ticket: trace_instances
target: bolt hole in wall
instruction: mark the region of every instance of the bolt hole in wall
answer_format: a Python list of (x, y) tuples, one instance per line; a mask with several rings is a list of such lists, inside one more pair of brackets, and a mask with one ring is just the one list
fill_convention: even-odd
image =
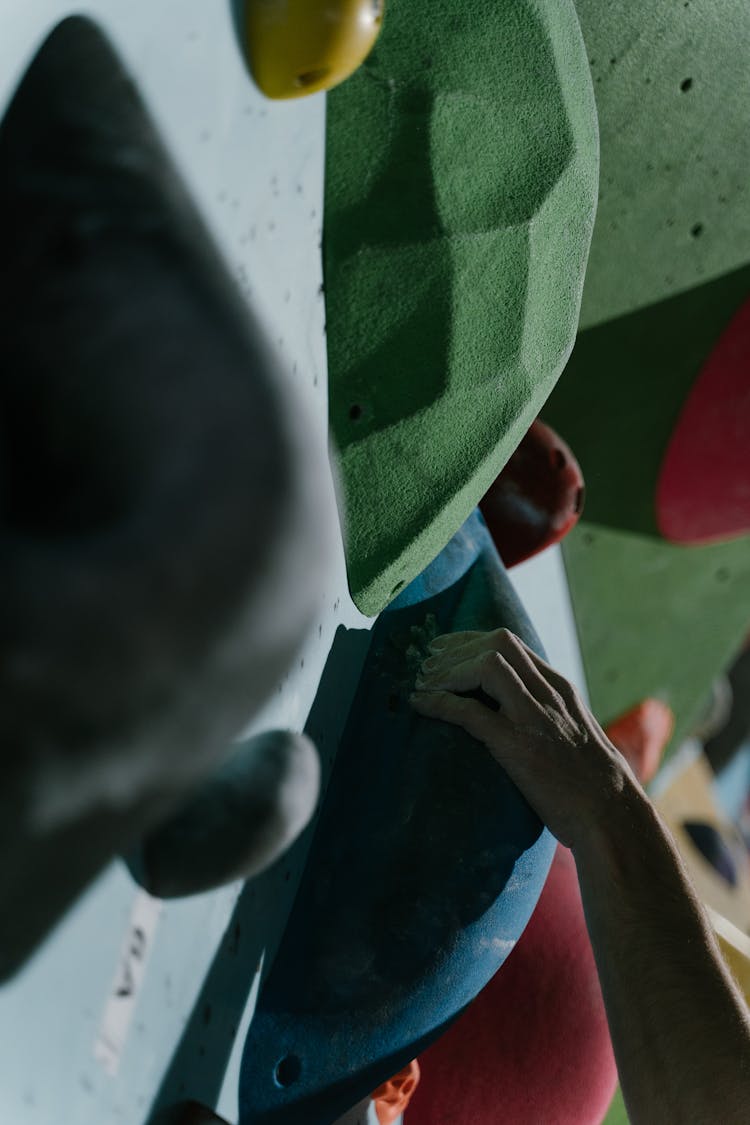
[(353, 404), (349, 410), (349, 416), (352, 421), (356, 421), (360, 419), (362, 415), (363, 411), (361, 405), (357, 404)]
[(301, 1078), (302, 1064), (298, 1056), (290, 1054), (283, 1057), (278, 1063), (274, 1072), (274, 1080), (277, 1086), (281, 1088), (288, 1088)]
[(328, 68), (320, 68), (299, 74), (295, 79), (295, 85), (300, 88), (306, 88), (323, 81), (329, 73)]
[(692, 88), (693, 82), (692, 78), (688, 77), (683, 80), (680, 85), (680, 90), (683, 92), (688, 92)]

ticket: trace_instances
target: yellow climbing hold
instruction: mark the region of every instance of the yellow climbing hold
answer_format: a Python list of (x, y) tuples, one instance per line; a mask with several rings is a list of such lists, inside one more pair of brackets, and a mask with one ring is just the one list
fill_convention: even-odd
[(350, 76), (365, 59), (376, 41), (383, 20), (383, 0), (246, 0), (246, 46), (251, 71), (260, 89), (267, 97), (277, 99), (293, 98), (332, 88)]

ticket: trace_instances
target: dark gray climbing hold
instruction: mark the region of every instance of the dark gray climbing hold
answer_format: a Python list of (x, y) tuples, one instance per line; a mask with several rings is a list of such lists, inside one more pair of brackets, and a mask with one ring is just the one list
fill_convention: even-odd
[(319, 792), (320, 766), (316, 749), (305, 735), (275, 730), (258, 736), (239, 746), (212, 777), (206, 781), (185, 807), (150, 834), (144, 842), (139, 856), (131, 864), (131, 870), (149, 893), (162, 898), (189, 895), (205, 891), (237, 879), (252, 877), (267, 867), (287, 849), (311, 819)]
[(185, 799), (276, 686), (292, 660), (317, 608), (334, 518), (327, 504), (327, 456), (268, 349), (258, 323), (238, 294), (118, 57), (93, 22), (75, 17), (58, 25), (33, 59), (0, 126), (0, 425), (0, 723), (3, 782), (0, 826), (0, 979), (14, 972), (77, 894), (113, 854), (128, 847)]
[(738, 874), (736, 861), (728, 845), (714, 825), (697, 821), (686, 821), (681, 825), (696, 848), (704, 858), (714, 869), (717, 874), (732, 888), (736, 887), (738, 882)]

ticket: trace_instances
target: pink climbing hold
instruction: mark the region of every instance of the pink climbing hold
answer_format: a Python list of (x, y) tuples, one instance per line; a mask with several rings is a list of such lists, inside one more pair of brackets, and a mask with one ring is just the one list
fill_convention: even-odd
[(672, 542), (688, 545), (706, 544), (731, 539), (750, 532), (750, 458), (747, 453), (750, 437), (750, 301), (746, 301), (731, 321), (701, 371), (682, 410), (662, 464), (656, 492), (656, 519), (661, 534)]

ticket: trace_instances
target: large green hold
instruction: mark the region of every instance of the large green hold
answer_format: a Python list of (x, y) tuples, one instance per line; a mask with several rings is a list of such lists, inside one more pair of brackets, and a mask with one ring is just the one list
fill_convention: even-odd
[(356, 75), (328, 98), (325, 258), (331, 424), (342, 468), (349, 581), (352, 594), (361, 611), (374, 615), (443, 548), (508, 459), (562, 372), (574, 340), (597, 191), (598, 136), (591, 80), (579, 24), (570, 0), (389, 0), (383, 33), (374, 52)]

